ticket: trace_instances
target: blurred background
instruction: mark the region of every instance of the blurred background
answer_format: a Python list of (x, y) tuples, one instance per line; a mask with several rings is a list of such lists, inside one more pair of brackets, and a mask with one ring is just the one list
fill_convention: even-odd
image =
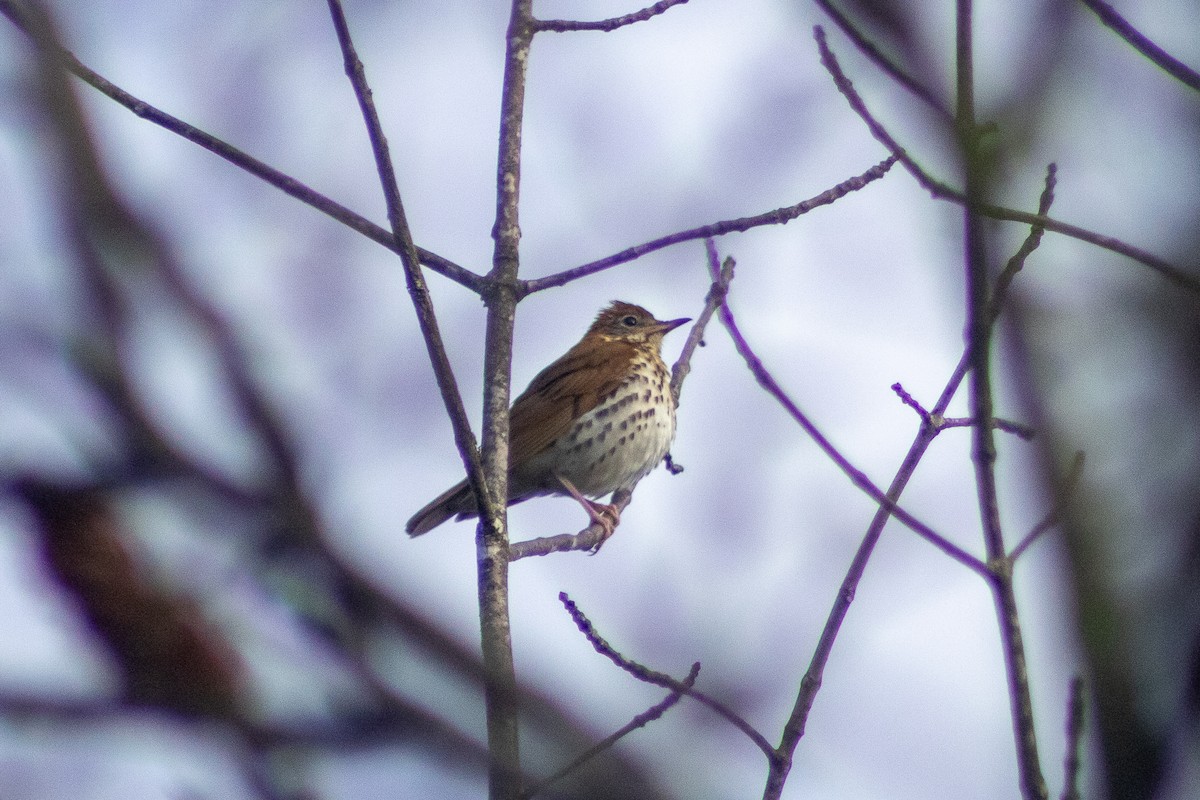
[[(410, 541), (403, 521), (463, 474), (396, 257), (391, 252), (72, 79), (89, 132), (72, 131), (26, 35), (5, 20), (0, 29), (0, 745), (0, 796), (15, 798), (475, 798), (485, 793), (473, 525), (462, 522)], [(1000, 436), (1000, 511), (1010, 546), (1063, 505), (1062, 523), (1033, 543), (1016, 568), (1043, 768), (1053, 796), (1062, 792), (1068, 684), (1086, 679), (1082, 796), (1190, 798), (1200, 793), (1196, 719), (1200, 630), (1198, 295), (1132, 260), (1050, 233), (1016, 280), (996, 345), (997, 414), (1036, 429), (1033, 442)], [(699, 685), (776, 741), (848, 564), (875, 509), (757, 384), (715, 322), (683, 388), (674, 458), (686, 471), (647, 477), (604, 550), (520, 561), (511, 567), (513, 644), (518, 676), (534, 708), (523, 743), (527, 769), (542, 776), (664, 697), (597, 655), (558, 604), (565, 590), (625, 656), (681, 678), (699, 660)], [(539, 34), (530, 57), (522, 170), (522, 277), (544, 276), (684, 228), (763, 212), (814, 196), (886, 158), (820, 66), (811, 30), (817, 23), (873, 112), (926, 169), (958, 186), (954, 146), (941, 116), (879, 72), (812, 3), (692, 3), (616, 33)], [(748, 340), (799, 406), (876, 485), (890, 482), (920, 422), (889, 388), (894, 382), (931, 407), (964, 350), (962, 211), (932, 198), (897, 166), (887, 177), (787, 225), (723, 237), (716, 245), (739, 264), (729, 301)], [(994, 603), (980, 578), (894, 523), (876, 550), (836, 644), (784, 797), (1013, 798), (1019, 788)], [(1059, 164), (1053, 217), (1130, 242), (1200, 278), (1200, 93), (1157, 69), (1077, 3), (976, 2), (978, 119), (995, 123), (994, 201), (1034, 211), (1049, 161)], [(84, 63), (139, 98), (225, 140), (381, 225), (386, 218), (371, 153), (324, 2), (50, 3), (65, 45)], [(506, 4), (347, 1), (346, 13), (383, 119), (416, 243), (479, 273), (489, 269)], [(593, 797), (757, 798), (766, 772), (763, 754), (730, 725), (686, 699), (595, 766)], [(513, 390), (573, 344), (608, 300), (636, 301), (661, 318), (698, 315), (709, 283), (702, 243), (691, 242), (527, 299), (518, 307)], [(849, 2), (843, 8), (895, 59), (953, 106), (954, 4)], [(967, 427), (936, 440), (901, 503), (960, 547), (983, 557)], [(468, 289), (426, 272), (451, 360), (478, 431), (485, 307)], [(1200, 67), (1200, 5), (1166, 0), (1120, 9), (1136, 27), (1184, 63)], [(577, 531), (584, 523), (573, 501), (547, 498), (512, 509), (513, 539)], [(538, 1), (538, 17), (600, 19), (636, 10), (623, 3)], [(998, 270), (1028, 232), (1024, 225), (989, 223), (989, 262)], [(1087, 464), (1071, 498), (1058, 496), (1076, 450)]]

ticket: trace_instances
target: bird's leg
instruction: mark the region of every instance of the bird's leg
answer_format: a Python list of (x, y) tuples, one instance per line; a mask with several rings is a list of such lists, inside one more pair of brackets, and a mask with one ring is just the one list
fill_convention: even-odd
[(584, 497), (570, 481), (560, 475), (555, 475), (556, 478), (570, 496), (574, 499), (584, 508), (592, 522), (601, 526), (603, 533), (602, 542), (609, 539), (620, 522), (620, 513), (616, 506), (594, 502)]

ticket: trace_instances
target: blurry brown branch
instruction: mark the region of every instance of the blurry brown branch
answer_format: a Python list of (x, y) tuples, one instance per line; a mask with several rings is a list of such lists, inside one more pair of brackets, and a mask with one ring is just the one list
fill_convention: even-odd
[[(303, 483), (301, 456), (275, 408), (268, 402), (248, 368), (245, 351), (223, 314), (191, 287), (175, 255), (134, 215), (107, 181), (71, 85), (54, 54), (61, 52), (46, 22), (30, 28), (38, 43), (40, 98), (52, 136), (46, 139), (70, 174), (61, 198), (66, 241), (96, 318), (75, 355), (81, 371), (112, 404), (122, 423), (113, 434), (120, 454), (94, 467), (97, 476), (84, 489), (36, 479), (25, 482), (25, 500), (45, 523), (50, 556), (62, 584), (80, 599), (90, 620), (127, 667), (131, 700), (195, 713), (220, 714), (256, 753), (293, 745), (350, 749), (383, 741), (432, 749), (463, 768), (487, 764), (487, 752), (443, 720), (413, 704), (377, 673), (370, 650), (382, 638), (403, 637), (405, 646), (416, 646), (450, 673), (478, 685), (486, 674), (477, 656), (344, 564), (324, 544), (329, 537)], [(191, 454), (170, 444), (159, 409), (151, 409), (129, 374), (125, 346), (138, 333), (137, 320), (165, 297), (173, 317), (198, 323), (232, 393), (238, 413), (257, 435), (266, 463), (254, 492), (235, 491), (236, 509), (250, 522), (251, 569), (265, 594), (281, 601), (266, 570), (300, 564), (322, 577), (309, 588), (329, 603), (330, 614), (315, 621), (298, 608), (294, 620), (304, 631), (330, 644), (364, 692), (355, 707), (338, 709), (332, 721), (285, 726), (243, 717), (221, 648), (192, 609), (146, 582), (128, 556), (113, 514), (121, 501), (112, 493), (144, 477), (146, 465), (170, 464), (172, 477), (187, 477), (186, 488), (222, 491), (220, 474), (190, 466)], [(66, 719), (76, 712), (114, 721), (127, 710), (122, 704), (100, 703), (72, 709), (54, 698), (0, 698), (0, 713)], [(519, 698), (536, 733), (569, 744), (586, 742), (580, 726), (545, 698), (524, 691)], [(618, 762), (623, 782), (639, 772), (633, 765)], [(152, 485), (144, 488), (171, 503), (171, 495)]]
[(1200, 74), (1168, 53), (1135, 28), (1110, 5), (1102, 0), (1079, 0), (1096, 14), (1102, 22), (1142, 54), (1162, 69), (1194, 90), (1200, 91)]
[(897, 159), (890, 157), (859, 175), (851, 178), (809, 199), (788, 207), (781, 208), (754, 216), (722, 221), (675, 233), (634, 246), (599, 260), (544, 277), (523, 281), (521, 290), (523, 295), (563, 285), (577, 279), (630, 262), (650, 253), (670, 246), (693, 240), (708, 239), (767, 225), (782, 225), (818, 207), (830, 204), (853, 191), (857, 191), (885, 175)]
[(685, 4), (689, 0), (661, 0), (653, 5), (623, 16), (596, 21), (580, 21), (556, 19), (535, 20), (536, 31), (559, 32), (590, 31), (609, 32), (628, 25), (648, 20), (665, 12), (675, 6)]
[[(391, 233), (293, 178), (214, 136), (154, 107), (120, 88), (86, 66), (67, 50), (59, 46), (57, 53), (65, 69), (141, 118), (160, 126), (196, 144), (384, 246), (398, 253), (400, 246)], [(421, 263), (438, 273), (478, 292), (483, 282), (480, 276), (432, 252), (418, 249)], [(19, 29), (30, 35), (28, 11), (16, 0), (0, 0), (0, 11)]]
[[(705, 304), (692, 325), (680, 355), (672, 369), (671, 390), (674, 401), (678, 404), (683, 383), (690, 371), (690, 362), (696, 348), (702, 340), (706, 327), (727, 293), (733, 276), (732, 263), (715, 276), (705, 299)], [(600, 523), (593, 523), (580, 532), (539, 538), (512, 543), (509, 547), (509, 560), (513, 561), (530, 556), (542, 556), (557, 552), (584, 551), (594, 554), (606, 540), (607, 536)], [(631, 501), (636, 484), (627, 490), (620, 490), (613, 495), (612, 502), (622, 513)], [(672, 474), (682, 472), (682, 467), (672, 464)], [(710, 239), (707, 246), (713, 247)]]
[(74, 490), (29, 480), (16, 489), (33, 510), (41, 525), (43, 554), (60, 584), (76, 597), (91, 628), (103, 639), (120, 665), (125, 698), (132, 703), (156, 706), (191, 715), (230, 717), (236, 715), (242, 698), (241, 664), (228, 644), (205, 622), (198, 608), (154, 585), (128, 554), (116, 519), (103, 496), (90, 490)]
[[(1111, 236), (1102, 235), (1071, 224), (1058, 221), (1043, 214), (1033, 214), (988, 203), (979, 200), (973, 207), (976, 213), (993, 219), (1025, 223), (1068, 236), (1123, 255), (1148, 267), (1179, 286), (1193, 293), (1200, 294), (1200, 280), (1169, 262)], [(844, 73), (826, 42), (824, 31), (819, 25), (814, 29), (823, 64), (830, 73), (837, 87), (852, 108), (863, 120), (874, 137), (890, 151), (916, 180), (934, 198), (967, 205), (968, 199), (965, 193), (934, 178), (926, 172), (873, 116)]]

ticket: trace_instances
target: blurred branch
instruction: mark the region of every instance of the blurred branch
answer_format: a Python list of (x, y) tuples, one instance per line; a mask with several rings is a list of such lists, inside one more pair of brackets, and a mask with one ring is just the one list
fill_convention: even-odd
[[(63, 67), (97, 90), (131, 111), (139, 117), (162, 127), (198, 145), (378, 243), (398, 253), (401, 247), (391, 233), (293, 178), (214, 136), (158, 109), (118, 87), (80, 62), (72, 53), (56, 44), (57, 52)], [(478, 292), (483, 284), (480, 276), (430, 251), (417, 249), (421, 263), (445, 277)], [(0, 0), (0, 10), (16, 27), (32, 37), (28, 11), (15, 0)]]
[[(550, 785), (575, 771), (584, 764), (610, 748), (626, 735), (660, 718), (683, 697), (683, 692), (672, 690), (662, 701), (636, 716), (627, 724), (600, 741), (549, 777), (532, 785), (521, 793), (522, 798), (532, 798)], [(688, 688), (693, 687), (700, 670), (699, 662), (693, 664), (688, 674), (681, 683)]]
[[(660, 686), (695, 699), (735, 726), (754, 742), (773, 764), (778, 758), (775, 750), (765, 738), (743, 718), (719, 702), (692, 687), (688, 682), (678, 680), (664, 673), (653, 670), (626, 658), (598, 634), (590, 621), (564, 591), (559, 593), (559, 598), (569, 615), (597, 652), (610, 660), (620, 668), (640, 681)], [(699, 664), (694, 664), (688, 676), (699, 669)]]
[[(117, 433), (124, 463), (104, 464), (93, 489), (80, 490), (30, 482), (30, 501), (61, 540), (76, 543), (53, 554), (62, 573), (84, 600), (95, 623), (137, 669), (128, 669), (138, 701), (220, 714), (255, 748), (298, 746), (345, 748), (397, 741), (425, 746), (458, 766), (484, 765), (488, 753), (446, 723), (399, 695), (371, 666), (373, 637), (401, 632), (451, 672), (481, 684), (485, 673), (477, 657), (339, 561), (326, 545), (327, 533), (303, 486), (302, 465), (284, 426), (249, 374), (243, 351), (226, 319), (189, 285), (175, 257), (126, 206), (106, 180), (73, 91), (56, 54), (60, 52), (47, 22), (30, 28), (39, 45), (33, 51), (40, 61), (41, 97), (68, 177), (62, 197), (69, 247), (80, 267), (89, 299), (98, 306), (102, 332), (86, 338), (85, 371), (126, 418), (136, 421)], [(120, 488), (145, 463), (187, 458), (171, 450), (151, 422), (156, 418), (130, 381), (119, 347), (131, 337), (130, 321), (162, 287), (173, 302), (170, 313), (201, 323), (239, 407), (260, 437), (272, 469), (263, 470), (266, 485), (253, 495), (241, 495), (260, 527), (273, 526), (287, 533), (273, 538), (259, 558), (277, 558), (280, 546), (318, 566), (330, 599), (341, 617), (332, 629), (298, 612), (296, 623), (332, 643), (368, 693), (363, 708), (336, 711), (336, 720), (291, 728), (246, 720), (222, 677), (219, 658), (204, 650), (207, 641), (190, 611), (137, 579), (105, 509), (114, 502), (109, 490)], [(529, 692), (520, 694), (539, 733), (572, 743), (586, 741), (580, 727), (550, 702)], [(51, 699), (31, 699), (22, 710), (45, 717), (76, 712)], [(107, 719), (122, 708), (113, 704), (94, 704), (83, 711)], [(196, 469), (185, 474), (206, 489), (219, 477)], [(0, 698), (0, 713), (20, 714), (20, 698)], [(625, 782), (638, 770), (624, 761), (616, 767)], [(94, 497), (100, 511), (90, 512), (84, 500)], [(168, 680), (154, 679), (156, 673), (169, 672)]]
[(1058, 492), (1058, 499), (1053, 509), (1027, 533), (1018, 544), (1008, 555), (1009, 562), (1014, 562), (1039, 538), (1048, 530), (1057, 525), (1063, 512), (1063, 506), (1071, 501), (1073, 495), (1083, 471), (1085, 456), (1082, 451), (1077, 451), (1075, 455), (1070, 469)]
[(655, 251), (688, 241), (713, 238), (766, 225), (782, 225), (818, 207), (830, 204), (853, 191), (857, 191), (885, 175), (897, 159), (893, 155), (859, 175), (846, 180), (816, 196), (793, 205), (753, 216), (722, 221), (675, 233), (634, 246), (599, 260), (544, 277), (523, 281), (521, 293), (525, 295), (553, 287), (560, 286), (572, 281), (634, 260)]
[[(690, 362), (696, 348), (702, 340), (708, 324), (727, 293), (733, 276), (731, 260), (713, 280), (705, 299), (705, 304), (691, 328), (680, 355), (672, 368), (671, 391), (674, 402), (678, 405), (683, 383), (690, 371)], [(580, 532), (533, 539), (514, 543), (509, 546), (509, 560), (513, 561), (530, 556), (544, 556), (552, 553), (583, 550), (594, 555), (608, 538), (600, 523), (592, 523)], [(612, 504), (617, 507), (618, 513), (623, 512), (631, 501), (636, 483), (627, 490), (620, 490), (613, 494)], [(668, 468), (674, 475), (682, 471), (682, 467), (671, 462), (668, 454)], [(706, 244), (711, 249), (713, 245), (711, 238)]]
[[(1179, 286), (1193, 293), (1200, 294), (1200, 280), (1165, 260), (1110, 236), (1102, 235), (1071, 224), (1058, 221), (1043, 214), (1032, 214), (980, 201), (974, 208), (974, 212), (993, 219), (1025, 223), (1071, 237), (1120, 254), (1145, 265)], [(836, 58), (827, 45), (823, 29), (817, 25), (814, 30), (823, 64), (830, 73), (837, 87), (852, 108), (863, 119), (874, 138), (884, 145), (933, 198), (968, 205), (968, 198), (963, 192), (935, 179), (925, 171), (873, 116), (841, 68)]]
[(1079, 786), (1080, 756), (1084, 731), (1084, 703), (1083, 680), (1077, 676), (1071, 680), (1068, 696), (1068, 701), (1064, 763), (1064, 782), (1061, 796), (1062, 800), (1082, 800)]
[(1079, 0), (1094, 12), (1104, 24), (1159, 67), (1194, 90), (1200, 91), (1200, 74), (1168, 53), (1135, 28), (1110, 5), (1102, 0)]
[(942, 101), (935, 96), (932, 90), (925, 86), (882, 53), (882, 51), (855, 26), (852, 21), (828, 0), (815, 0), (816, 4), (829, 16), (866, 57), (898, 83), (937, 112), (948, 122), (952, 120), (952, 114)]
[(32, 508), (42, 527), (42, 550), (58, 581), (78, 600), (91, 628), (102, 638), (120, 665), (125, 697), (133, 703), (157, 706), (190, 715), (229, 717), (237, 713), (243, 687), (241, 665), (229, 645), (205, 623), (197, 608), (153, 585), (138, 568), (124, 546), (116, 519), (102, 496), (94, 491), (63, 489), (46, 483), (27, 481), (17, 486), (17, 493)]
[(559, 32), (590, 31), (609, 32), (628, 25), (648, 20), (663, 13), (675, 6), (685, 4), (689, 0), (660, 0), (660, 1), (639, 11), (618, 17), (597, 21), (579, 21), (555, 19), (541, 20), (534, 20), (536, 31)]

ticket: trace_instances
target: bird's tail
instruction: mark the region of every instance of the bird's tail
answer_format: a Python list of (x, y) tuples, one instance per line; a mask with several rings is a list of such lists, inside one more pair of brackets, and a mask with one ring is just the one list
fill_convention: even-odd
[(467, 483), (463, 481), (448, 490), (413, 515), (406, 525), (406, 531), (411, 536), (417, 536), (425, 533), (440, 525), (455, 515), (469, 515), (476, 506), (473, 493)]

